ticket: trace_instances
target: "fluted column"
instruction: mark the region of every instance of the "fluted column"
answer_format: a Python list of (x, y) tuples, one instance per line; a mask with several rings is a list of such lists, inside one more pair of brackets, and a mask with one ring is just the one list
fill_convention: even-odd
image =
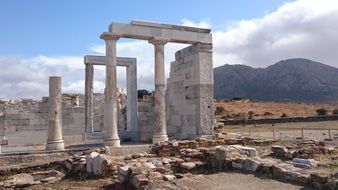
[(161, 40), (153, 39), (148, 42), (154, 45), (155, 55), (155, 97), (155, 122), (154, 131), (153, 142), (155, 145), (155, 143), (168, 140), (167, 132), (166, 119), (165, 93), (165, 74), (164, 53), (164, 46), (167, 42), (165, 40)]
[(48, 135), (46, 147), (47, 150), (63, 150), (64, 148), (64, 143), (62, 137), (62, 104), (61, 83), (61, 77), (57, 76), (52, 76), (50, 77), (49, 78), (49, 96), (48, 101), (49, 109), (48, 113), (49, 119), (48, 131)]
[(94, 73), (93, 64), (86, 64), (85, 67), (85, 131), (86, 133), (90, 133), (94, 132), (93, 112), (93, 75)]
[(119, 38), (118, 36), (108, 35), (102, 34), (101, 38), (105, 40), (106, 46), (106, 86), (105, 91), (104, 114), (104, 126), (106, 131), (106, 135), (104, 141), (105, 145), (117, 147), (120, 146), (120, 140), (118, 135), (117, 104), (117, 76), (116, 68), (117, 64), (116, 49), (116, 43)]

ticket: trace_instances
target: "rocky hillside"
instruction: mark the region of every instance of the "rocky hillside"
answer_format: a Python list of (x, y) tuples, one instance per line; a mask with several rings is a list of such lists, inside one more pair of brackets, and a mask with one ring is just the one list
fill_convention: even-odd
[(293, 59), (283, 60), (266, 68), (254, 68), (242, 65), (228, 65), (228, 64), (215, 68), (214, 69), (214, 86), (215, 98), (220, 99), (227, 99), (235, 97), (242, 97), (265, 101), (300, 102), (338, 102), (338, 69), (324, 64), (306, 59), (296, 58), (298, 59)]

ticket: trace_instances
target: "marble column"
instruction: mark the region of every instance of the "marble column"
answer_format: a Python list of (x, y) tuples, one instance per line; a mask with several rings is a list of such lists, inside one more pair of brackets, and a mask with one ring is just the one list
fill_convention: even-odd
[(48, 114), (49, 120), (48, 131), (48, 135), (46, 147), (47, 150), (63, 150), (64, 148), (64, 143), (62, 137), (62, 105), (61, 84), (61, 77), (57, 76), (52, 76), (50, 77), (49, 78), (49, 96), (48, 100), (49, 110)]
[(118, 134), (117, 106), (117, 73), (116, 69), (117, 65), (116, 48), (116, 44), (119, 37), (110, 35), (101, 35), (101, 38), (105, 40), (106, 46), (106, 86), (105, 91), (104, 114), (104, 124), (105, 130), (106, 135), (104, 139), (104, 145), (118, 147), (120, 146), (120, 140)]
[(127, 66), (127, 92), (127, 131), (129, 131), (136, 134), (137, 132), (137, 84), (137, 64), (138, 63), (134, 62)]
[(93, 79), (94, 71), (93, 64), (86, 64), (85, 69), (85, 133), (93, 133), (94, 131), (94, 124), (93, 119), (94, 121), (93, 114)]
[(2, 153), (2, 149), (1, 147), (2, 145), (6, 145), (7, 143), (7, 141), (5, 135), (5, 127), (4, 123), (5, 121), (5, 117), (1, 112), (0, 115), (0, 154)]
[(165, 74), (164, 53), (164, 46), (167, 42), (163, 40), (159, 40), (153, 39), (148, 41), (154, 45), (155, 55), (155, 110), (155, 121), (154, 132), (153, 141), (154, 145), (155, 143), (168, 140), (167, 132), (166, 119), (165, 93)]

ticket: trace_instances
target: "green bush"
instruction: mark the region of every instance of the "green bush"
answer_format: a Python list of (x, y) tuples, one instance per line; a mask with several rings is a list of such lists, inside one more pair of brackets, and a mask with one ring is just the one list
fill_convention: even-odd
[(337, 108), (333, 110), (332, 113), (334, 115), (338, 115), (338, 109)]
[(242, 97), (234, 97), (230, 100), (232, 100), (236, 101), (246, 99)]
[(216, 107), (215, 114), (215, 115), (219, 115), (223, 114), (225, 110), (224, 107)]
[(324, 108), (320, 108), (315, 111), (318, 113), (316, 114), (320, 116), (327, 115), (327, 110)]
[(254, 117), (254, 111), (249, 111), (248, 114), (248, 119), (252, 120), (253, 119), (254, 119), (253, 115)]
[(284, 118), (288, 117), (289, 116), (285, 113), (281, 113), (283, 114), (279, 117)]

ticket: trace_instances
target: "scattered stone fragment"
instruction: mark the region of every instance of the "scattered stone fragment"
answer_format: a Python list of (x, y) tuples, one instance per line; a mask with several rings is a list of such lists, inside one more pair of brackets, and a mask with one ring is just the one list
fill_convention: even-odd
[(257, 169), (261, 164), (262, 163), (257, 160), (250, 158), (248, 158), (244, 160), (243, 169), (246, 171), (255, 172)]
[(125, 160), (132, 160), (133, 159), (131, 154), (129, 154), (125, 156), (124, 159)]
[(196, 164), (193, 162), (183, 162), (185, 163), (181, 163), (180, 166), (182, 168), (188, 170), (190, 170), (196, 167)]
[(163, 179), (167, 181), (172, 181), (176, 179), (175, 175), (163, 175)]
[(293, 161), (294, 166), (297, 167), (309, 169), (312, 168), (317, 167), (317, 165), (318, 165), (316, 161), (312, 159), (306, 159), (294, 158)]
[(271, 148), (271, 151), (276, 155), (274, 156), (281, 157), (285, 157), (288, 152), (288, 149), (286, 147), (277, 145), (273, 145)]
[(133, 178), (132, 183), (134, 187), (138, 189), (142, 186), (147, 185), (148, 181), (148, 178), (144, 175), (135, 175)]

